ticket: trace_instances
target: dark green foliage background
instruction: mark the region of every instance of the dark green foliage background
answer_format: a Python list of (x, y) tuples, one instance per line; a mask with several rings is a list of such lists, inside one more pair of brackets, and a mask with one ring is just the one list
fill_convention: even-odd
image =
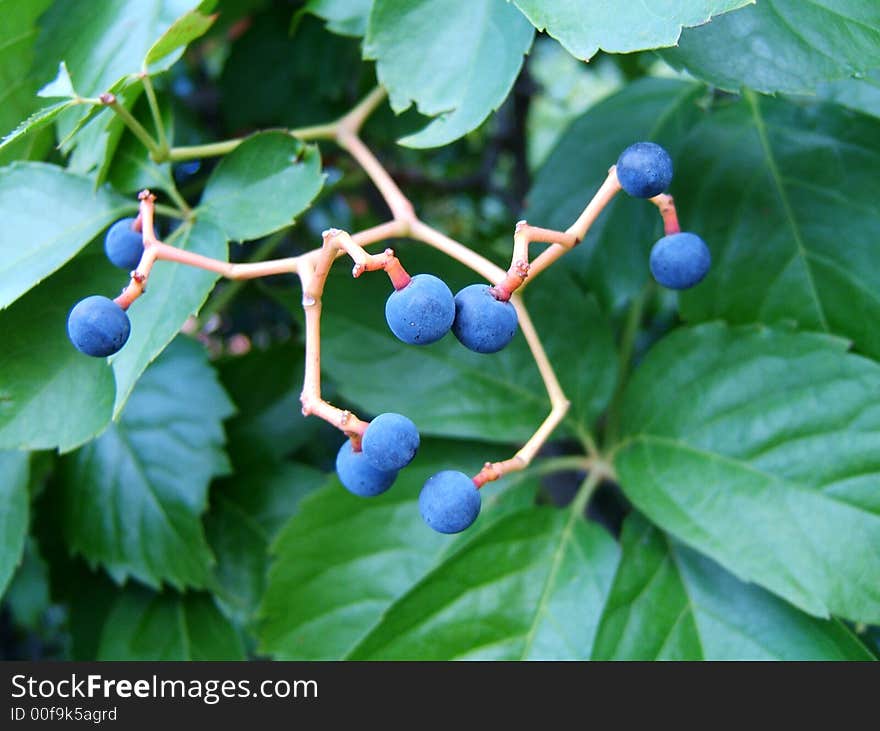
[[(5, 0), (0, 36), (0, 195), (0, 657), (9, 658), (148, 659), (876, 659), (880, 646), (880, 121), (880, 7), (872, 0), (660, 1), (645, 15), (639, 3), (507, 0), (140, 0)], [(369, 501), (350, 496), (331, 473), (340, 435), (299, 411), (303, 348), (299, 285), (293, 276), (230, 284), (206, 272), (160, 262), (131, 314), (132, 340), (109, 362), (87, 359), (72, 348), (63, 328), (70, 306), (87, 294), (115, 295), (126, 279), (103, 258), (101, 235), (111, 222), (136, 210), (135, 191), (150, 186), (166, 207), (158, 223), (169, 243), (217, 258), (246, 262), (308, 251), (330, 225), (354, 231), (387, 220), (386, 206), (356, 165), (334, 143), (304, 144), (279, 130), (333, 121), (379, 82), (390, 95), (361, 133), (428, 222), (505, 266), (515, 220), (564, 229), (577, 216), (623, 148), (640, 138), (662, 142), (676, 162), (672, 188), (684, 229), (701, 233), (713, 253), (713, 269), (703, 284), (680, 295), (658, 289), (649, 278), (648, 254), (662, 227), (653, 206), (621, 195), (603, 213), (582, 244), (526, 289), (525, 300), (573, 406), (533, 468), (485, 487), (483, 512), (473, 529), (454, 537), (433, 534), (417, 515), (416, 498), (425, 477), (443, 468), (476, 472), (485, 460), (505, 459), (535, 430), (550, 406), (523, 338), (495, 357), (470, 354), (451, 338), (424, 349), (402, 346), (383, 323), (388, 282), (376, 275), (352, 281), (342, 265), (329, 278), (324, 307), (323, 360), (326, 396), (366, 416), (393, 409), (409, 415), (420, 428), (424, 447), (390, 492)], [(248, 136), (230, 155), (181, 163), (155, 162), (115, 115), (78, 102), (111, 89), (150, 133), (158, 132), (137, 74), (143, 69), (155, 84), (165, 136), (177, 147)], [(462, 266), (419, 244), (394, 241), (407, 269), (437, 273), (455, 290), (477, 279)], [(583, 457), (590, 452), (616, 474), (588, 494)], [(182, 199), (195, 211), (184, 221), (169, 214)]]

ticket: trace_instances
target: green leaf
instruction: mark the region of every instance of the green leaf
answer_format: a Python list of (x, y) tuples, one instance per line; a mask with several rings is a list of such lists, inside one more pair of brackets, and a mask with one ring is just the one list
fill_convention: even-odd
[(150, 71), (154, 73), (168, 68), (179, 58), (182, 47), (176, 40), (177, 34), (166, 35), (175, 22), (201, 4), (200, 0), (145, 0), (135, 3), (124, 0), (94, 0), (85, 4), (74, 0), (58, 0), (40, 19), (41, 30), (36, 48), (37, 68), (46, 80), (54, 74), (60, 61), (64, 61), (76, 83), (77, 90), (83, 96), (94, 97), (109, 90), (122, 78), (140, 72), (146, 55), (158, 45), (161, 50), (173, 45), (178, 52), (165, 54), (161, 64), (153, 64)]
[(108, 190), (95, 188), (91, 179), (67, 172), (56, 166), (40, 163), (17, 163), (0, 169), (0, 216), (3, 220), (0, 238), (0, 308), (7, 306), (69, 260), (104, 228), (131, 209), (133, 205)]
[(509, 512), (519, 510), (533, 501), (536, 484), (523, 473), (483, 488), (483, 509), (475, 525), (460, 537), (442, 536), (426, 526), (419, 515), (416, 498), (426, 478), (441, 469), (456, 468), (471, 473), (485, 460), (484, 447), (474, 444), (424, 441), (414, 462), (401, 472), (391, 490), (369, 500), (351, 495), (335, 480), (301, 501), (299, 513), (283, 528), (273, 546), (274, 557), (261, 610), (258, 634), (263, 651), (281, 659), (336, 659), (346, 657), (380, 621), (391, 605), (456, 548), (467, 544)]
[(618, 559), (618, 549), (611, 537), (595, 524), (588, 523), (572, 510), (562, 511), (550, 508), (534, 508), (506, 517), (442, 563), (385, 612), (383, 619), (351, 654), (352, 659), (401, 659), (438, 660), (461, 659), (521, 660), (525, 659), (582, 660), (589, 658), (601, 612), (607, 598)]
[(37, 96), (47, 98), (55, 98), (59, 97), (68, 98), (72, 98), (77, 97), (69, 72), (63, 60), (59, 65), (57, 74), (54, 80), (45, 85), (37, 91)]
[(880, 415), (875, 398), (880, 389), (880, 365), (846, 353), (846, 343), (827, 336), (761, 328), (732, 329), (716, 323), (672, 333), (651, 351), (626, 389), (623, 415), (624, 441), (615, 450), (615, 461), (625, 495), (656, 524), (723, 565), (741, 579), (757, 583), (812, 614), (826, 616), (830, 613), (868, 623), (880, 621), (880, 508), (876, 487), (880, 470)]
[(825, 330), (851, 338), (861, 352), (880, 357), (880, 330), (873, 325), (880, 316), (880, 269), (875, 265), (880, 227), (880, 182), (875, 173), (875, 162), (880, 152), (880, 121), (828, 105), (809, 109), (747, 93), (744, 101), (720, 108), (682, 140), (687, 153), (675, 157), (677, 169), (673, 191), (686, 206), (682, 211), (683, 226), (702, 235), (712, 251), (714, 266), (704, 283), (681, 296), (682, 312), (688, 320), (725, 319), (736, 323), (793, 320), (806, 329)]
[[(0, 25), (0, 94), (0, 132), (22, 128), (22, 121), (39, 106), (34, 96), (41, 80), (34, 77), (30, 70), (34, 59), (34, 47), (37, 35), (37, 20), (53, 0), (4, 0), (2, 14), (3, 21)], [(26, 147), (21, 141), (13, 148), (7, 147), (7, 141), (13, 133), (4, 136), (0, 151), (0, 166), (13, 160), (40, 157), (51, 144), (45, 135), (30, 138)]]
[(295, 451), (316, 436), (319, 420), (306, 418), (301, 414), (300, 394), (302, 390), (304, 366), (304, 355), (301, 347), (291, 341), (262, 351), (254, 349), (245, 355), (221, 361), (218, 365), (222, 382), (236, 406), (238, 413), (226, 425), (232, 459), (238, 469), (269, 462), (276, 462)]
[[(358, 94), (361, 79), (374, 83), (372, 68), (361, 60), (360, 43), (354, 39), (328, 33), (320, 19), (296, 13), (294, 27), (289, 33), (290, 6), (275, 4), (254, 16), (251, 28), (232, 44), (219, 81), (220, 112), (227, 129), (256, 129), (283, 126), (288, 128), (326, 123), (345, 114), (356, 103), (351, 94)], [(315, 83), (315, 71), (321, 69), (320, 83)]]
[[(189, 316), (198, 312), (211, 290), (217, 278), (214, 273), (172, 262), (158, 262), (151, 272), (146, 292), (128, 310), (132, 333), (124, 348), (111, 359), (117, 386), (114, 416), (118, 416), (141, 375), (149, 364), (160, 354), (179, 331)], [(178, 233), (167, 241), (183, 249), (225, 261), (228, 256), (227, 240), (220, 230), (208, 222), (199, 220), (195, 223), (183, 223)]]
[(182, 595), (167, 593), (157, 594), (141, 589), (132, 588), (124, 590), (114, 604), (102, 630), (97, 660), (132, 661), (200, 661), (241, 660), (246, 659), (240, 636), (218, 610), (208, 595), (197, 593)]
[(314, 468), (300, 464), (271, 462), (250, 467), (212, 487), (211, 494), (211, 510), (206, 519), (205, 528), (210, 545), (217, 559), (216, 573), (219, 585), (216, 596), (225, 613), (241, 624), (249, 624), (263, 595), (270, 561), (269, 546), (284, 523), (296, 513), (300, 499), (327, 481), (327, 476)]
[[(386, 277), (380, 273), (365, 275), (352, 282), (348, 266), (340, 263), (331, 273), (323, 306), (322, 339), (322, 364), (342, 397), (372, 415), (392, 410), (409, 415), (423, 434), (508, 443), (527, 440), (546, 416), (551, 406), (533, 359), (521, 333), (501, 353), (486, 355), (467, 351), (451, 333), (438, 343), (422, 347), (405, 346), (390, 332), (384, 317), (384, 303), (392, 289)], [(546, 282), (537, 281), (527, 292), (533, 320), (549, 353), (567, 366), (558, 370), (574, 406), (564, 425), (574, 434), (590, 430), (594, 418), (606, 403), (614, 384), (616, 365), (610, 327), (585, 291), (564, 274), (549, 274)], [(446, 280), (453, 291), (480, 279), (450, 263), (449, 258), (425, 249), (407, 249), (401, 256), (409, 272), (430, 271)], [(560, 313), (565, 313), (570, 326), (559, 328)]]
[[(81, 97), (96, 97), (105, 92), (113, 92), (125, 107), (131, 108), (142, 91), (142, 85), (135, 82), (147, 55), (155, 42), (167, 49), (170, 41), (159, 41), (177, 20), (202, 4), (199, 0), (143, 0), (133, 3), (128, 0), (94, 0), (85, 4), (74, 0), (58, 0), (40, 19), (41, 30), (36, 48), (35, 76), (43, 82), (54, 75), (60, 61), (65, 61)], [(124, 125), (115, 114), (105, 113), (91, 120), (76, 136), (68, 148), (74, 150), (70, 165), (78, 172), (98, 171), (98, 181), (102, 182)], [(58, 121), (58, 138), (67, 138), (90, 112), (74, 110), (61, 116)], [(151, 65), (149, 71), (154, 74), (167, 69), (182, 55), (184, 47), (180, 46)], [(178, 46), (176, 39), (171, 45)]]
[[(59, 119), (58, 130), (62, 141), (58, 145), (65, 154), (69, 153), (67, 166), (70, 171), (94, 176), (96, 186), (105, 183), (117, 148), (127, 128), (122, 119), (105, 106), (92, 106), (83, 115), (72, 111), (70, 115), (62, 114)], [(116, 92), (118, 103), (130, 111), (134, 109), (143, 90), (140, 84)], [(142, 116), (140, 120), (144, 128), (151, 129), (150, 122)], [(75, 122), (71, 121), (74, 114), (79, 116)]]
[[(106, 125), (108, 119), (115, 116), (107, 106), (100, 104), (90, 106), (86, 112), (79, 118), (74, 126), (67, 132), (65, 137), (61, 138), (58, 143), (57, 148), (65, 153), (71, 149), (75, 150), (72, 144), (72, 139), (79, 134), (80, 130), (89, 125), (96, 117), (100, 116), (104, 117), (103, 121)], [(82, 140), (78, 139), (76, 143), (82, 143)]]
[(213, 477), (228, 473), (229, 465), (223, 449), (224, 437), (221, 421), (232, 413), (232, 407), (200, 345), (181, 337), (157, 360), (140, 381), (122, 415), (106, 432), (64, 461), (61, 485), (64, 532), (70, 549), (94, 564), (100, 562), (119, 583), (130, 576), (157, 588), (163, 580), (177, 587), (209, 585), (213, 560), (199, 519), (206, 509), (208, 485)]
[(559, 0), (549, 3), (538, 0), (513, 0), (515, 4), (539, 31), (544, 31), (557, 40), (573, 55), (587, 61), (600, 49), (612, 53), (624, 53), (675, 45), (683, 28), (707, 23), (713, 17), (755, 2), (755, 0), (691, 0), (683, 3), (678, 0), (656, 0), (648, 6), (642, 3), (614, 2), (607, 0)]
[(251, 136), (221, 161), (208, 180), (198, 211), (199, 218), (217, 225), (233, 240), (252, 240), (293, 224), (295, 216), (307, 208), (323, 185), (320, 156), (317, 147), (305, 145), (283, 132), (263, 132)]
[(880, 118), (880, 69), (876, 69), (859, 78), (850, 78), (824, 83), (818, 86), (817, 94), (820, 98)]
[[(183, 15), (173, 22), (165, 32), (149, 49), (144, 58), (143, 67), (154, 73), (157, 62), (164, 60), (171, 54), (184, 48), (194, 40), (205, 34), (213, 24), (217, 16), (203, 13), (201, 7)], [(167, 68), (167, 61), (162, 68)], [(179, 54), (174, 57), (175, 61)]]
[(0, 355), (0, 449), (49, 449), (70, 450), (96, 435), (110, 421), (115, 390), (113, 374), (105, 359), (90, 358), (78, 352), (68, 340), (66, 324), (69, 311), (78, 300), (92, 294), (106, 292), (120, 273), (107, 260), (99, 243), (79, 255), (75, 260), (5, 310), (0, 311), (0, 332), (4, 332), (4, 345)]
[(880, 627), (860, 627), (856, 629), (859, 633), (859, 638), (873, 653), (873, 659), (880, 659)]
[(29, 456), (28, 452), (10, 451), (0, 451), (0, 528), (0, 597), (2, 597), (11, 578), (21, 560), (28, 529), (29, 498), (28, 491), (29, 469)]
[(377, 77), (389, 93), (392, 108), (399, 114), (414, 103), (422, 114), (436, 118), (425, 129), (401, 140), (401, 144), (419, 148), (444, 146), (479, 126), (507, 97), (531, 46), (534, 31), (522, 15), (508, 3), (493, 0), (374, 0), (364, 47), (365, 58), (377, 60)]
[(333, 32), (342, 35), (360, 37), (366, 33), (368, 20), (374, 0), (309, 0), (301, 12), (307, 12), (318, 16), (325, 20), (327, 28)]
[(836, 620), (826, 621), (809, 617), (758, 587), (741, 582), (710, 560), (670, 540), (635, 513), (625, 522), (621, 539), (623, 554), (604, 612), (595, 645), (593, 660), (871, 660), (871, 655), (844, 625)]
[(684, 32), (677, 48), (663, 51), (663, 57), (677, 68), (685, 68), (691, 73), (721, 88), (734, 91), (746, 87), (765, 92), (812, 93), (819, 83), (863, 73), (880, 64), (880, 5), (870, 0), (838, 0), (806, 3), (801, 0), (762, 0), (756, 4), (741, 11), (722, 16), (707, 25)]
[[(672, 155), (676, 165), (690, 154), (689, 148), (682, 146), (682, 138), (702, 113), (697, 104), (705, 93), (700, 86), (670, 80), (646, 79), (628, 85), (620, 92), (593, 107), (572, 123), (538, 172), (527, 198), (526, 218), (534, 225), (564, 230), (574, 222), (607, 175), (607, 171), (624, 149), (635, 141), (652, 139), (664, 145)], [(655, 208), (644, 201), (620, 194), (607, 206), (582, 243), (553, 267), (568, 268), (587, 291), (594, 292), (605, 310), (618, 311), (640, 291), (649, 278), (648, 261), (651, 244), (662, 235), (662, 224)], [(679, 203), (681, 220), (689, 228), (693, 204), (677, 195), (683, 177), (677, 171), (671, 189)], [(719, 210), (730, 220), (728, 206), (713, 206)], [(540, 278), (528, 287), (543, 287)], [(697, 181), (702, 181), (702, 174), (694, 172)]]
[(34, 112), (0, 140), (0, 150), (4, 149), (23, 138), (23, 137), (46, 127), (53, 122), (66, 110), (79, 103), (75, 100), (65, 100), (48, 105)]

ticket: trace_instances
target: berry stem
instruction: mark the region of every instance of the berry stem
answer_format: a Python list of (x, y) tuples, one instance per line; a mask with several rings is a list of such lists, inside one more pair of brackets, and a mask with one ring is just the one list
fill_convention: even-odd
[(343, 431), (352, 441), (353, 450), (359, 451), (362, 437), (368, 424), (350, 412), (334, 407), (321, 397), (321, 375), (320, 336), (322, 300), (328, 274), (340, 250), (348, 253), (355, 261), (354, 276), (358, 275), (360, 266), (369, 266), (372, 258), (353, 239), (347, 232), (331, 228), (323, 233), (322, 248), (307, 256), (298, 270), (303, 290), (302, 303), (305, 314), (305, 372), (301, 399), (303, 416), (316, 415)]
[[(411, 278), (398, 259), (391, 248), (387, 248), (381, 254), (369, 254), (355, 244), (352, 238), (345, 232), (338, 232), (339, 238), (343, 246), (355, 262), (351, 275), (356, 278), (366, 271), (384, 270), (389, 277), (395, 290), (401, 290), (410, 283)], [(353, 246), (345, 245), (350, 241)]]
[(191, 252), (157, 241), (153, 246), (156, 252), (157, 259), (188, 265), (217, 273), (229, 279), (235, 280), (250, 279), (286, 273), (296, 273), (298, 265), (298, 257), (294, 257), (251, 263), (230, 263)]
[(325, 401), (321, 395), (320, 354), (320, 325), (322, 304), (320, 299), (309, 299), (304, 294), (303, 303), (306, 327), (305, 348), (305, 370), (302, 393), (300, 398), (303, 416), (315, 415), (326, 421), (342, 431), (350, 438), (355, 451), (360, 451), (361, 438), (368, 424), (349, 411), (340, 409)]
[(524, 469), (529, 466), (541, 448), (568, 412), (570, 405), (540, 340), (538, 333), (520, 296), (516, 294), (511, 301), (517, 311), (520, 328), (526, 340), (539, 371), (551, 402), (551, 411), (535, 432), (517, 453), (513, 457), (503, 461), (494, 463), (487, 462), (482, 469), (473, 479), (475, 485), (480, 488), (487, 482), (495, 480), (508, 473)]
[(523, 285), (530, 271), (529, 256), (529, 244), (536, 242), (555, 244), (570, 249), (579, 242), (571, 233), (531, 226), (524, 220), (520, 220), (515, 227), (513, 251), (511, 265), (504, 278), (493, 287), (491, 291), (496, 298), (501, 301), (508, 301), (513, 293)]
[[(145, 252), (128, 286), (115, 301), (126, 310), (145, 290), (146, 283), (154, 263), (159, 260), (174, 262), (214, 272), (232, 280), (244, 280), (288, 273), (297, 273), (304, 261), (315, 261), (323, 249), (317, 249), (299, 256), (250, 263), (232, 263), (187, 251), (160, 241), (155, 236), (154, 228), (155, 196), (145, 189), (140, 195), (141, 202), (136, 224), (142, 229)], [(403, 227), (399, 222), (390, 221), (351, 235), (345, 234), (350, 249), (368, 261), (388, 259), (385, 255), (369, 255), (361, 248), (400, 234)], [(388, 265), (395, 269), (394, 274), (398, 282), (402, 282), (406, 272), (397, 262), (396, 268), (389, 260)], [(338, 246), (333, 249), (333, 260), (345, 253), (345, 249)], [(384, 267), (376, 266), (371, 268), (376, 269)]]
[(341, 147), (351, 154), (375, 185), (386, 202), (395, 220), (411, 222), (416, 218), (413, 206), (375, 156), (360, 139), (355, 132), (350, 131), (346, 128), (337, 134), (337, 141)]
[(656, 205), (662, 218), (664, 225), (664, 231), (666, 235), (678, 233), (681, 231), (678, 219), (673, 197), (667, 194), (660, 194), (651, 198), (650, 201)]
[(410, 226), (410, 236), (444, 253), (450, 257), (466, 266), (489, 281), (497, 281), (504, 277), (504, 270), (487, 259), (455, 240), (438, 231), (417, 218)]
[(387, 97), (387, 92), (383, 87), (377, 86), (370, 92), (354, 107), (341, 118), (337, 124), (340, 129), (343, 128), (355, 134), (359, 132), (363, 125), (369, 117)]
[(410, 284), (411, 278), (395, 256), (393, 250), (389, 248), (384, 252), (387, 259), (385, 263), (384, 268), (390, 279), (395, 290), (398, 291)]
[[(582, 241), (589, 229), (604, 209), (621, 189), (616, 173), (616, 168), (612, 165), (605, 180), (578, 218), (564, 233), (573, 235), (576, 244)], [(555, 243), (539, 255), (531, 265), (529, 273), (532, 279), (547, 268), (571, 248), (559, 243)]]
[(154, 228), (154, 212), (155, 196), (146, 189), (139, 194), (140, 203), (138, 216), (135, 221), (135, 227), (140, 226), (144, 248), (144, 252), (136, 269), (131, 272), (131, 280), (120, 295), (113, 300), (124, 310), (128, 309), (135, 300), (142, 295), (145, 290), (147, 280), (157, 257), (155, 246), (158, 242)]
[[(355, 263), (352, 273), (355, 278), (365, 271), (385, 270), (395, 285), (405, 286), (409, 281), (408, 275), (389, 248), (380, 254), (372, 255), (365, 251), (355, 236), (338, 229), (329, 229), (323, 233), (323, 242), (321, 248), (300, 257), (297, 271), (301, 281), (303, 294), (302, 303), (305, 314), (305, 371), (301, 401), (303, 415), (316, 415), (340, 429), (351, 439), (353, 450), (360, 451), (362, 438), (368, 424), (350, 412), (333, 406), (324, 400), (321, 395), (320, 329), (323, 293), (331, 266), (342, 252), (347, 253)], [(401, 222), (393, 221), (363, 232), (361, 239), (362, 243), (371, 243), (395, 234), (402, 229)]]
[[(199, 312), (199, 323), (205, 323), (216, 313), (224, 309), (238, 294), (242, 287), (246, 285), (247, 280), (241, 279), (230, 282), (218, 291), (214, 291), (209, 299)], [(287, 235), (286, 230), (280, 230), (269, 236), (258, 245), (249, 255), (245, 263), (258, 263), (271, 256)]]

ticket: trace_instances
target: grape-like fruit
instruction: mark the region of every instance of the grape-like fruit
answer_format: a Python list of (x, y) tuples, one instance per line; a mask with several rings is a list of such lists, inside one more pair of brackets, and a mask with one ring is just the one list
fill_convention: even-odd
[(472, 351), (486, 354), (500, 351), (513, 339), (518, 327), (518, 319), (515, 308), (509, 301), (500, 301), (491, 293), (489, 285), (473, 284), (462, 289), (455, 296), (455, 317), (452, 327), (453, 332), (460, 342)]
[(397, 338), (408, 344), (423, 345), (438, 341), (449, 331), (455, 316), (455, 305), (452, 293), (447, 285), (441, 279), (429, 274), (419, 274), (412, 277), (408, 284), (401, 289), (395, 291), (388, 297), (385, 308), (386, 320), (391, 330)]
[(677, 290), (687, 289), (699, 283), (708, 273), (711, 263), (711, 254), (705, 242), (696, 234), (683, 232), (666, 235), (657, 241), (652, 248), (649, 263), (651, 271), (656, 281), (665, 287)]
[(362, 440), (362, 451), (368, 463), (376, 469), (388, 472), (400, 470), (412, 461), (418, 449), (420, 442), (418, 430), (410, 419), (398, 413), (383, 413), (373, 419), (365, 430)]
[(113, 301), (104, 296), (94, 295), (82, 300), (74, 306), (69, 315), (67, 325), (68, 335), (74, 346), (82, 353), (95, 357), (105, 357), (118, 352), (126, 342), (130, 333), (130, 321), (125, 311)]
[(346, 440), (339, 449), (336, 459), (336, 470), (340, 480), (345, 488), (354, 494), (363, 497), (374, 497), (384, 492), (390, 488), (397, 475), (397, 471), (385, 471), (377, 469), (368, 462), (362, 451), (358, 452), (353, 451), (351, 440)]
[(441, 533), (449, 534), (461, 532), (473, 524), (479, 514), (481, 506), (481, 497), (472, 479), (462, 472), (451, 470), (444, 470), (430, 477), (424, 484), (419, 496), (419, 511), (428, 526)]
[(651, 142), (637, 142), (625, 149), (618, 159), (616, 169), (617, 176), (622, 188), (633, 197), (650, 198), (659, 194), (667, 189), (673, 177), (673, 165), (670, 157), (663, 147)]
[(123, 218), (116, 222), (109, 228), (105, 237), (104, 246), (107, 257), (115, 266), (130, 271), (138, 266), (144, 250), (141, 232), (133, 230), (134, 218)]

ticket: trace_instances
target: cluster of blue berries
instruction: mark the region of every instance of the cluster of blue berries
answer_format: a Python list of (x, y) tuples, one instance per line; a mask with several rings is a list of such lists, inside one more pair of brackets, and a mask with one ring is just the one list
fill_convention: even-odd
[[(352, 440), (346, 440), (339, 449), (336, 459), (336, 470), (341, 482), (351, 493), (363, 497), (374, 497), (387, 491), (395, 480), (399, 471), (410, 463), (415, 456), (420, 442), (419, 433), (411, 420), (398, 413), (383, 413), (372, 420), (363, 434), (360, 451), (354, 451)], [(447, 470), (434, 475), (425, 482), (419, 498), (419, 509), (426, 523), (438, 532), (450, 534), (464, 530), (475, 521), (480, 511), (481, 498), (473, 480), (462, 472)]]
[[(681, 290), (695, 286), (707, 275), (711, 264), (711, 255), (705, 242), (695, 233), (679, 232), (664, 236), (653, 245), (650, 255), (649, 264), (652, 274), (657, 282), (670, 289)], [(672, 181), (673, 169), (671, 158), (661, 146), (650, 142), (638, 142), (625, 149), (617, 161), (617, 176), (623, 190), (634, 197), (650, 198), (664, 192)]]
[(488, 284), (475, 284), (466, 286), (453, 297), (451, 290), (441, 279), (429, 274), (419, 274), (412, 277), (407, 285), (391, 294), (386, 303), (385, 312), (386, 320), (393, 334), (406, 344), (425, 345), (439, 341), (450, 330), (463, 345), (473, 351), (486, 354), (500, 351), (513, 339), (518, 327), (518, 318), (514, 307), (510, 302), (497, 299)]
[[(385, 308), (386, 322), (395, 336), (406, 344), (427, 345), (441, 340), (450, 330), (467, 349), (484, 354), (499, 352), (512, 340), (519, 326), (516, 311), (511, 302), (500, 299), (488, 284), (471, 284), (454, 295), (444, 281), (430, 274), (417, 274), (388, 297)], [(336, 470), (343, 485), (353, 494), (371, 498), (388, 491), (400, 471), (413, 460), (421, 443), (417, 428), (408, 417), (394, 413), (382, 413), (369, 423), (355, 450), (355, 441), (346, 440), (337, 453)], [(474, 523), (481, 509), (481, 499), (475, 481), (460, 471), (444, 470), (426, 480), (419, 497), (419, 509), (426, 523), (436, 531), (449, 534), (460, 532)], [(104, 357), (117, 352), (128, 339), (131, 324), (125, 311), (115, 301), (95, 294), (76, 304), (68, 316), (68, 335), (76, 348), (89, 356)], [(654, 278), (663, 286), (679, 290), (694, 286), (707, 275), (712, 259), (704, 240), (694, 233), (676, 232), (659, 239), (652, 247), (649, 264)], [(672, 161), (665, 149), (654, 143), (638, 142), (625, 149), (617, 161), (616, 172), (621, 188), (634, 197), (652, 198), (667, 190), (673, 175)], [(137, 267), (143, 254), (143, 241), (132, 217), (117, 221), (105, 235), (105, 251), (111, 263), (129, 271)]]
[[(515, 335), (518, 325), (516, 312), (510, 302), (499, 300), (489, 285), (475, 284), (465, 287), (454, 296), (443, 281), (431, 274), (418, 274), (388, 298), (385, 309), (387, 323), (396, 337), (407, 344), (426, 345), (438, 341), (450, 330), (466, 348), (481, 353), (494, 353), (505, 347)], [(344, 442), (337, 455), (336, 468), (343, 485), (354, 494), (370, 497), (383, 493), (393, 484), (399, 470), (413, 458), (419, 442), (418, 433), (413, 423), (401, 414), (381, 414), (370, 423), (363, 437), (361, 451), (355, 452), (350, 441)], [(419, 497), (419, 509), (426, 523), (440, 533), (457, 533), (470, 526), (480, 513), (481, 499), (474, 481), (462, 472), (445, 470), (432, 476), (425, 482)], [(684, 289), (694, 286), (707, 275), (711, 262), (709, 250), (700, 237), (692, 233), (679, 232), (666, 235), (653, 245), (650, 257), (650, 269), (655, 279), (664, 286), (674, 289)], [(649, 142), (638, 142), (625, 149), (617, 161), (617, 174), (621, 187), (633, 197), (651, 198), (665, 191), (671, 182), (673, 172), (671, 158), (661, 146)]]
[[(438, 341), (451, 331), (465, 347), (479, 353), (499, 352), (512, 340), (518, 328), (518, 319), (512, 303), (496, 299), (489, 285), (475, 284), (465, 287), (454, 296), (448, 286), (441, 279), (429, 274), (417, 274), (407, 284), (390, 295), (385, 306), (386, 320), (393, 334), (406, 344), (427, 345)], [(371, 420), (362, 438), (360, 451), (356, 451), (349, 439), (339, 449), (336, 460), (336, 470), (342, 484), (353, 494), (364, 497), (373, 497), (389, 490), (399, 471), (413, 459), (419, 446), (419, 434), (412, 421), (399, 413), (384, 413)], [(482, 500), (474, 481), (461, 471), (445, 470), (432, 476), (425, 482), (419, 497), (419, 510), (425, 522), (436, 531), (448, 534), (457, 533), (469, 527), (479, 515)]]
[[(67, 327), (69, 339), (79, 351), (92, 357), (105, 357), (120, 351), (130, 335), (130, 322), (127, 314), (116, 302), (104, 296), (92, 295), (75, 304), (68, 317)], [(109, 260), (117, 267), (130, 271), (138, 267), (143, 251), (142, 234), (134, 228), (135, 218), (123, 218), (109, 228), (105, 238), (105, 251)]]

